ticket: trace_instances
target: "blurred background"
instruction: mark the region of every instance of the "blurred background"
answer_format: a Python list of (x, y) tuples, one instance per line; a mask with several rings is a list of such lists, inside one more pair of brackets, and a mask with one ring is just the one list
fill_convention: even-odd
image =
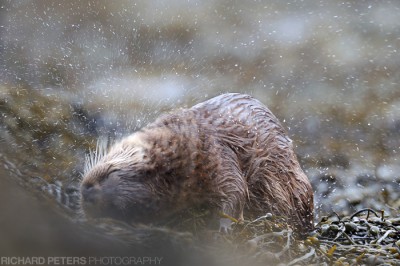
[[(182, 1), (9, 1), (1, 0), (0, 6), (0, 159), (6, 174), (19, 183), (27, 193), (49, 191), (49, 200), (72, 206), (77, 194), (77, 184), (83, 168), (85, 152), (94, 147), (98, 136), (118, 138), (144, 126), (161, 113), (175, 108), (186, 107), (225, 92), (241, 92), (251, 94), (267, 105), (282, 122), (294, 141), (299, 159), (315, 190), (317, 218), (330, 212), (349, 213), (362, 207), (383, 209), (389, 214), (397, 215), (400, 172), (400, 51), (400, 1), (368, 0), (346, 1), (327, 0), (313, 1), (228, 1), (224, 0)], [(61, 191), (67, 197), (51, 197)]]

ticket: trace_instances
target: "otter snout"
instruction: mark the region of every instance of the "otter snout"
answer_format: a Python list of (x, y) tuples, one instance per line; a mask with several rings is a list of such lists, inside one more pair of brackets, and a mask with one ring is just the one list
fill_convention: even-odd
[(84, 211), (89, 214), (93, 217), (99, 217), (105, 211), (104, 208), (105, 207), (103, 203), (104, 201), (104, 197), (103, 192), (99, 184), (93, 185), (95, 184), (82, 184), (81, 187), (81, 204)]
[(142, 220), (150, 213), (155, 213), (151, 204), (153, 196), (147, 186), (134, 175), (127, 175), (127, 171), (119, 169), (110, 164), (104, 163), (97, 166), (85, 176), (81, 184), (81, 205), (87, 217), (95, 218), (106, 217), (110, 217), (125, 220), (131, 220), (133, 217), (136, 220)]
[(102, 178), (90, 178), (83, 181), (81, 185), (81, 203), (83, 210), (90, 216), (95, 217), (114, 216), (112, 215), (115, 211), (115, 206), (116, 190), (119, 182), (109, 175), (103, 175)]
[(86, 185), (82, 185), (81, 190), (82, 199), (85, 203), (94, 204), (100, 200), (100, 192), (101, 194), (100, 188), (90, 184), (84, 184)]

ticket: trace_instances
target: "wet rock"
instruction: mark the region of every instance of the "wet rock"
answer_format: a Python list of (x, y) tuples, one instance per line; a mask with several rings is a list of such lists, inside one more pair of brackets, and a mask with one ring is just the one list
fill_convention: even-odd
[(321, 167), (330, 167), (332, 166), (341, 167), (345, 169), (346, 169), (350, 166), (350, 162), (349, 158), (346, 155), (342, 154), (333, 154), (332, 156), (328, 157), (323, 156), (318, 159), (318, 165)]
[(382, 180), (385, 181), (390, 182), (397, 181), (397, 183), (400, 179), (400, 163), (398, 162), (395, 163), (383, 164), (377, 167), (376, 172), (377, 177)]
[(363, 174), (356, 177), (356, 184), (360, 186), (366, 187), (370, 185), (371, 184), (373, 184), (378, 181), (377, 180), (376, 176), (371, 174)]
[(315, 190), (318, 191), (318, 195), (322, 197), (325, 197), (331, 194), (333, 191), (338, 189), (342, 187), (342, 185), (340, 181), (336, 178), (336, 175), (327, 173), (324, 173), (320, 175), (312, 178), (312, 185)]

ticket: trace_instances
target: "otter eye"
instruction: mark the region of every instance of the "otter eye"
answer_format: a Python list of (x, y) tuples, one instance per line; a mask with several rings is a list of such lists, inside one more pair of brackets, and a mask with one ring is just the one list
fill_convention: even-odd
[(110, 171), (109, 171), (105, 177), (105, 178), (109, 178), (116, 175), (115, 173), (119, 171), (118, 169), (114, 169)]
[(106, 176), (108, 177), (109, 176), (113, 174), (119, 170), (116, 169), (112, 169), (114, 170), (109, 171)]
[(112, 169), (114, 170), (108, 171), (109, 172), (102, 174), (103, 175), (99, 176), (98, 181), (100, 183), (104, 182), (105, 180), (109, 178), (110, 175), (119, 170), (115, 169)]
[(112, 169), (112, 170), (108, 172), (108, 176), (109, 175), (113, 173), (118, 171), (118, 169)]
[(94, 185), (93, 183), (84, 183), (83, 186), (87, 191), (89, 189), (95, 186)]
[(108, 175), (109, 174), (103, 174), (105, 175), (101, 175), (98, 180), (100, 180), (97, 182), (101, 183), (105, 180), (107, 179)]

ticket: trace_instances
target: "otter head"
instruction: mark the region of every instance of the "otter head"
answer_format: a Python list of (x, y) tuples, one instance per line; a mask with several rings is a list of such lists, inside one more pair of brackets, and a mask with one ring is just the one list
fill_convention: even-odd
[(122, 140), (111, 147), (108, 153), (100, 151), (99, 146), (95, 154), (88, 156), (86, 163), (85, 172), (81, 185), (81, 204), (85, 215), (92, 217), (109, 217), (126, 220), (144, 221), (148, 220), (150, 215), (154, 215), (157, 211), (155, 201), (156, 198), (148, 171), (150, 159), (146, 153), (147, 149), (146, 144), (137, 135), (133, 135)]

